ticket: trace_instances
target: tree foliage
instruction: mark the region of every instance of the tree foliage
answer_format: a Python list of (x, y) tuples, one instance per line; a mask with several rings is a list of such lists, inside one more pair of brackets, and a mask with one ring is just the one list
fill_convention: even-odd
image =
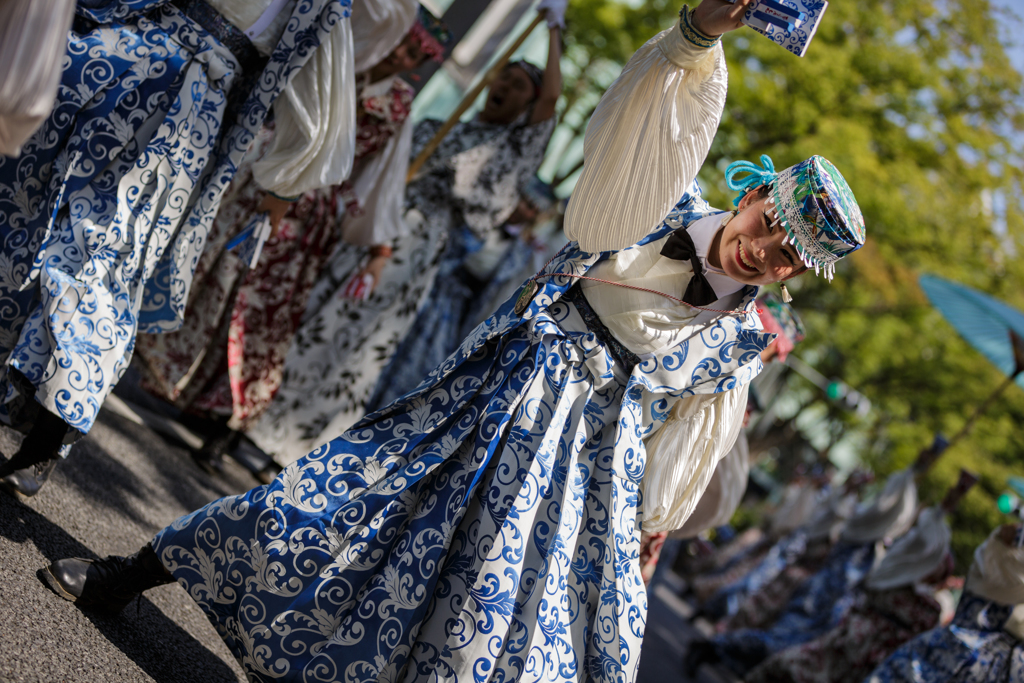
[[(863, 420), (831, 404), (796, 377), (790, 379), (802, 411), (816, 414), (833, 441), (855, 435), (862, 460), (882, 476), (909, 463), (937, 432), (953, 435), (1002, 380), (999, 372), (968, 346), (929, 304), (916, 282), (921, 273), (932, 273), (975, 287), (1024, 310), (1024, 170), (1024, 114), (1021, 109), (1022, 76), (1012, 67), (1000, 38), (1000, 25), (1014, 20), (995, 11), (986, 0), (866, 0), (831, 3), (806, 58), (800, 60), (747, 29), (727, 36), (724, 43), (730, 71), (729, 94), (722, 125), (699, 179), (712, 206), (732, 207), (721, 172), (729, 162), (769, 154), (779, 170), (816, 153), (829, 158), (843, 171), (860, 202), (868, 227), (868, 245), (842, 263), (833, 282), (805, 274), (790, 287), (810, 332), (798, 351), (826, 376), (840, 377), (872, 400), (872, 413)], [(1024, 460), (1024, 390), (1012, 386), (963, 441), (949, 450), (923, 482), (922, 498), (936, 502), (964, 466), (980, 475), (981, 483), (962, 503), (953, 520), (955, 550), (963, 571), (974, 548), (1001, 519), (993, 501)], [(643, 42), (675, 21), (678, 7), (660, 1), (633, 6), (607, 0), (573, 0), (566, 51), (574, 72), (566, 81), (568, 102), (565, 119), (584, 122), (606, 83)], [(558, 171), (571, 170), (577, 159), (568, 154)]]

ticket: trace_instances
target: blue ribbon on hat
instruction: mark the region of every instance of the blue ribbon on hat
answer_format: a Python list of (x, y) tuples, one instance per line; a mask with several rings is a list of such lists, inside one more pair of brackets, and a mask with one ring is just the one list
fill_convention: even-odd
[[(728, 166), (725, 172), (726, 185), (732, 190), (737, 190), (741, 193), (734, 199), (734, 205), (738, 206), (743, 196), (754, 188), (772, 183), (778, 177), (772, 159), (767, 155), (761, 155), (760, 159), (762, 166), (748, 161), (735, 161)], [(737, 178), (741, 174), (747, 174), (742, 178)]]

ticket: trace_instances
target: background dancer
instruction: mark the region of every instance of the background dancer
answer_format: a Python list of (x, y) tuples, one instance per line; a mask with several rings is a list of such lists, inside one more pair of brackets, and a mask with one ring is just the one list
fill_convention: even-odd
[(865, 679), (865, 683), (971, 683), (985, 681), (1011, 682), (1019, 680), (1024, 668), (1024, 595), (1024, 550), (1021, 546), (1021, 528), (1019, 524), (999, 527), (976, 551), (952, 624), (921, 635), (902, 646)]
[(192, 275), (222, 195), (272, 103), (279, 126), (302, 120), (290, 136), (280, 138), (257, 172), (264, 187), (286, 196), (344, 179), (351, 169), (355, 110), (348, 0), (316, 0), (283, 6), (270, 0), (179, 0), (175, 2), (98, 0), (78, 4), (55, 110), (17, 158), (0, 157), (0, 253), (6, 265), (0, 278), (0, 312), (5, 333), (0, 340), (0, 419), (29, 432), (17, 453), (0, 468), (5, 489), (33, 496), (44, 483), (64, 448), (91, 428), (103, 402), (131, 361), (136, 332), (164, 332), (180, 326)]
[[(352, 426), (365, 412), (365, 404), (396, 347), (416, 317), (420, 304), (430, 292), (446, 242), (464, 225), (481, 237), (505, 223), (518, 206), (521, 187), (539, 168), (555, 123), (555, 105), (561, 92), (560, 31), (565, 3), (546, 2), (539, 6), (549, 20), (549, 53), (544, 71), (525, 61), (510, 63), (490, 87), (483, 110), (473, 119), (457, 123), (405, 191), (407, 233), (394, 240), (393, 247), (360, 240), (340, 243), (313, 290), (306, 313), (287, 356), (281, 387), (262, 419), (246, 433), (281, 464), (288, 464)], [(427, 119), (416, 126), (412, 150), (417, 154), (443, 123)]]
[(431, 292), (420, 307), (420, 311), (387, 366), (378, 379), (376, 389), (365, 407), (368, 412), (384, 407), (416, 387), (422, 379), (454, 352), (480, 320), (466, 320), (473, 316), (477, 297), (483, 297), (505, 255), (517, 239), (529, 240), (529, 228), (539, 215), (551, 208), (556, 200), (550, 187), (533, 175), (524, 186), (517, 207), (505, 224), (481, 236), (466, 226), (450, 235)]
[[(372, 54), (391, 47), (385, 58), (357, 76), (357, 127), (353, 177), (344, 183), (307, 192), (295, 202), (285, 203), (261, 187), (251, 172), (280, 130), (264, 130), (229, 191), (211, 230), (210, 243), (201, 260), (183, 328), (176, 333), (140, 336), (136, 347), (145, 371), (144, 387), (192, 415), (211, 419), (195, 426), (206, 435), (206, 445), (193, 456), (207, 472), (222, 470), (221, 457), (236, 447), (243, 431), (260, 417), (275, 394), (282, 376), (284, 359), (320, 271), (340, 238), (351, 233), (353, 220), (385, 234), (397, 234), (413, 126), (409, 117), (414, 91), (399, 75), (430, 58), (440, 61), (450, 37), (446, 27), (415, 2), (382, 2), (364, 3), (352, 12), (353, 29), (363, 37), (359, 48)], [(223, 248), (227, 241), (246, 226), (268, 202), (286, 204), (280, 231), (266, 242), (258, 264), (251, 271), (236, 253)], [(357, 62), (366, 56), (356, 53)]]

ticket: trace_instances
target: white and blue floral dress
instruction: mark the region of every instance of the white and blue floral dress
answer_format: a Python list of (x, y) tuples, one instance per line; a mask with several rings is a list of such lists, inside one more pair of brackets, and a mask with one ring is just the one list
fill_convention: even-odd
[(352, 167), (344, 152), (353, 133), (343, 122), (354, 117), (337, 105), (333, 119), (322, 119), (317, 107), (330, 96), (308, 107), (309, 85), (336, 86), (334, 104), (342, 104), (352, 60), (348, 24), (350, 0), (292, 0), (250, 41), (224, 16), (259, 17), (271, 1), (197, 0), (81, 0), (78, 4), (54, 111), (17, 157), (0, 157), (0, 362), (0, 409), (7, 420), (31, 396), (80, 433), (89, 431), (104, 399), (130, 362), (136, 333), (174, 330), (180, 323), (192, 275), (223, 192), (273, 102), (283, 91), (288, 108), (281, 116), (321, 122), (322, 131), (298, 131), (289, 141), (303, 163), (316, 169), (300, 173), (284, 164), (265, 172), (269, 187), (285, 194), (326, 180), (341, 181)]
[[(651, 332), (673, 342), (629, 368), (614, 358), (598, 327), (587, 326), (577, 306), (562, 298), (579, 276), (651, 260), (650, 273), (662, 267), (675, 295), (681, 295), (692, 273), (689, 262), (666, 263), (656, 255), (671, 232), (714, 214), (694, 186), (646, 238), (624, 250), (587, 253), (573, 242), (547, 266), (539, 290), (520, 315), (509, 300), (413, 391), (287, 467), (271, 485), (215, 502), (167, 526), (152, 542), (162, 562), (209, 616), (252, 680), (335, 681), (632, 681), (636, 676), (648, 602), (638, 562), (640, 527), (671, 528), (692, 512), (718, 462), (733, 444), (746, 402), (745, 385), (762, 369), (759, 354), (774, 337), (761, 332), (753, 306), (756, 288), (746, 288), (719, 303), (743, 311), (739, 315), (695, 314), (688, 306), (655, 313), (685, 318), (680, 326)], [(665, 453), (652, 444), (665, 433), (688, 448)], [(597, 308), (609, 305), (600, 294), (590, 294)], [(664, 71), (679, 71), (665, 60)]]

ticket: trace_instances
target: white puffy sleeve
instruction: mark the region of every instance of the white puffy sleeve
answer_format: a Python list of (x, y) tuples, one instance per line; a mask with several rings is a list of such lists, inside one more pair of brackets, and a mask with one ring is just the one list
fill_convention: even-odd
[(709, 150), (724, 108), (728, 80), (724, 54), (720, 42), (711, 48), (699, 48), (684, 38), (678, 25), (657, 35), (634, 54), (615, 82), (603, 96), (588, 125), (584, 143), (585, 166), (572, 195), (565, 218), (566, 235), (590, 253), (630, 247), (658, 226), (694, 179)]
[(402, 40), (412, 27), (416, 19), (419, 4), (417, 0), (359, 0), (353, 3), (350, 20), (353, 34), (353, 51), (355, 62), (355, 73), (360, 74), (380, 63)]
[(692, 514), (708, 486), (719, 462), (733, 447), (742, 425), (750, 385), (745, 385), (741, 388), (720, 393), (682, 398), (674, 406), (669, 417), (659, 430), (646, 440), (646, 467), (642, 483), (643, 499), (643, 531), (650, 533), (681, 528)]
[(274, 103), (276, 135), (271, 147), (263, 158), (253, 166), (253, 176), (261, 187), (283, 197), (298, 196), (308, 191), (337, 184), (345, 180), (351, 172), (355, 146), (356, 114), (355, 78), (352, 49), (352, 29), (349, 21), (341, 21), (294, 77)]
[(388, 243), (405, 234), (405, 225), (402, 219), (406, 176), (412, 144), (413, 119), (409, 116), (403, 123), (398, 135), (392, 135), (381, 152), (370, 156), (365, 164), (358, 169), (352, 180), (353, 190), (359, 202), (358, 210), (347, 212), (342, 223), (342, 239), (347, 243), (365, 246)]
[(75, 7), (75, 0), (6, 0), (0, 3), (0, 156), (18, 156), (22, 146), (50, 114), (55, 101), (62, 72), (62, 62), (67, 49), (67, 34), (73, 19)]
[(691, 538), (709, 529), (721, 526), (729, 522), (739, 505), (746, 490), (749, 473), (749, 446), (746, 438), (741, 429), (733, 447), (717, 465), (707, 488), (699, 500), (693, 512), (682, 527), (672, 534), (675, 538)]

